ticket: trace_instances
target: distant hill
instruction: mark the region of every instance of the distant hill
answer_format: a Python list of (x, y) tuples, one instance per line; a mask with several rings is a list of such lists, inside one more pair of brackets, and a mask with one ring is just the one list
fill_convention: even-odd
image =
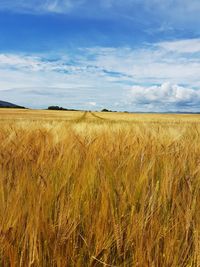
[(0, 100), (0, 108), (24, 108), (22, 109), (26, 108), (15, 104), (3, 101)]

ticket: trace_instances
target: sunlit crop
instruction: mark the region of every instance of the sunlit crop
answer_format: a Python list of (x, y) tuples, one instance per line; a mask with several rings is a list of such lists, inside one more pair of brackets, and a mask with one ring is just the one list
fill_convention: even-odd
[(0, 114), (0, 266), (74, 267), (114, 266), (153, 267), (200, 267), (200, 117), (196, 115), (170, 115), (66, 112), (36, 111), (20, 111), (2, 110)]

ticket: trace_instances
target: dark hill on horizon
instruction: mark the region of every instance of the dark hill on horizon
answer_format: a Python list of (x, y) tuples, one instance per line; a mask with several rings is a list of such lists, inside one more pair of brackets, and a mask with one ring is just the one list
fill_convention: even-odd
[(22, 109), (26, 108), (12, 103), (0, 100), (0, 108), (24, 108)]

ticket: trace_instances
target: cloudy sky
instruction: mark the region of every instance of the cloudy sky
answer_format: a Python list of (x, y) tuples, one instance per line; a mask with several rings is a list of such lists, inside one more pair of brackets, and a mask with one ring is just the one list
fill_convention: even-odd
[(90, 109), (97, 110), (104, 108), (116, 110), (139, 111), (200, 111), (200, 0), (194, 0), (40, 0), (0, 0), (0, 99), (33, 108), (45, 108), (49, 105), (58, 105), (68, 108)]

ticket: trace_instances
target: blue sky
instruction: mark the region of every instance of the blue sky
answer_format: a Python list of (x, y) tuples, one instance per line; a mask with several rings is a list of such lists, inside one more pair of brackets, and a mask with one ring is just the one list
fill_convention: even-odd
[(105, 107), (115, 110), (142, 111), (200, 111), (200, 81), (199, 77), (200, 69), (200, 2), (196, 0), (97, 0), (17, 0), (1, 0), (0, 5), (0, 99), (33, 108), (44, 108), (50, 105), (59, 105), (63, 107), (98, 110)]

